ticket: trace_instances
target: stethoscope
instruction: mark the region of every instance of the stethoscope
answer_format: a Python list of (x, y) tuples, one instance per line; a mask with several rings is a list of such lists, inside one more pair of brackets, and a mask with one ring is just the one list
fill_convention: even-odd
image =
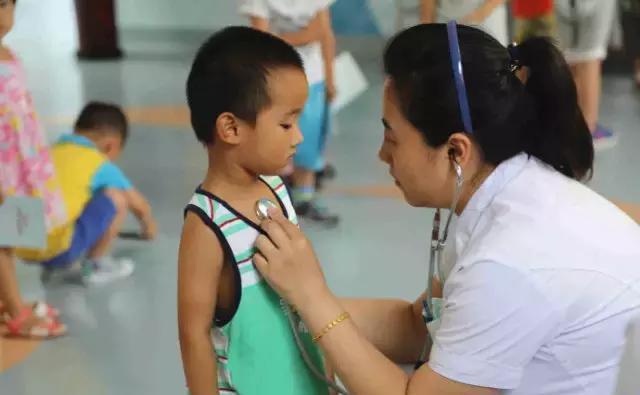
[[(442, 287), (444, 286), (445, 276), (442, 270), (442, 253), (446, 246), (450, 227), (455, 210), (459, 202), (464, 182), (464, 178), (462, 168), (452, 155), (451, 161), (456, 175), (456, 182), (454, 194), (444, 229), (441, 237), (441, 209), (437, 209), (434, 215), (431, 235), (429, 261), (428, 274), (426, 286), (425, 299), (423, 300), (424, 316), (425, 323), (430, 323), (436, 319), (436, 313), (433, 300), (433, 282), (436, 271)], [(427, 337), (419, 358), (415, 366), (416, 370), (426, 362), (426, 358), (431, 349), (432, 341), (431, 333), (427, 332)]]
[[(430, 247), (430, 255), (425, 299), (423, 301), (425, 323), (428, 324), (439, 318), (439, 312), (435, 312), (432, 283), (436, 269), (443, 288), (445, 279), (441, 269), (441, 256), (447, 242), (449, 229), (455, 210), (458, 205), (464, 181), (461, 165), (456, 161), (454, 153), (450, 151), (449, 155), (456, 175), (456, 187), (442, 237), (440, 235), (440, 224), (441, 214), (439, 208), (434, 215), (433, 226)], [(457, 25), (456, 21), (449, 21), (446, 26), (447, 32), (452, 73), (455, 85), (459, 109), (464, 129), (468, 134), (473, 134), (472, 120), (463, 71)], [(425, 363), (433, 342), (432, 333), (428, 331), (426, 340), (415, 368), (416, 370)]]
[[(303, 342), (298, 328), (301, 326), (302, 322), (301, 318), (293, 312), (292, 308), (286, 302), (281, 302), (283, 310), (288, 320), (295, 341), (301, 355), (305, 363), (314, 376), (325, 383), (339, 394), (348, 395), (350, 394), (341, 387), (327, 378), (322, 372), (322, 370), (316, 366), (309, 355)], [(277, 207), (275, 203), (269, 199), (263, 198), (257, 201), (255, 205), (255, 212), (259, 220), (263, 221), (269, 218), (268, 213), (269, 209)]]
[[(453, 215), (460, 199), (464, 179), (461, 167), (452, 156), (452, 162), (456, 176), (456, 187), (442, 237), (440, 237), (440, 228), (441, 210), (437, 208), (434, 215), (430, 249), (430, 253), (426, 293), (426, 297), (423, 302), (426, 314), (425, 320), (426, 324), (434, 320), (433, 290), (432, 281), (437, 269), (440, 281), (444, 283), (444, 276), (441, 270), (441, 254), (446, 245)], [(297, 346), (305, 363), (314, 376), (325, 383), (339, 394), (350, 395), (347, 391), (327, 378), (313, 362), (308, 353), (298, 330), (302, 321), (300, 317), (294, 313), (289, 305), (283, 302), (282, 306), (288, 321)], [(256, 201), (255, 210), (258, 219), (262, 221), (269, 218), (268, 210), (277, 207), (275, 203), (269, 199), (263, 198)], [(417, 369), (424, 363), (432, 343), (429, 333), (415, 368)]]
[[(454, 194), (442, 237), (440, 235), (441, 210), (437, 208), (434, 215), (430, 246), (428, 275), (426, 287), (426, 296), (423, 302), (425, 313), (425, 322), (430, 324), (435, 318), (435, 313), (432, 282), (437, 269), (440, 282), (444, 285), (444, 276), (441, 270), (441, 261), (442, 253), (446, 245), (450, 226), (461, 196), (464, 180), (462, 168), (456, 160), (454, 154), (450, 152), (451, 161), (456, 175), (456, 181)], [(452, 68), (461, 116), (465, 130), (469, 133), (473, 133), (470, 111), (462, 69), (462, 63), (457, 31), (457, 25), (455, 21), (449, 21), (447, 25), (447, 29)], [(307, 366), (316, 377), (325, 383), (339, 394), (350, 395), (347, 391), (325, 377), (311, 359), (304, 345), (297, 328), (301, 325), (302, 321), (299, 315), (295, 314), (287, 303), (283, 303), (283, 309), (287, 317), (298, 348)], [(256, 216), (262, 221), (269, 218), (268, 210), (277, 206), (271, 200), (264, 198), (257, 201), (255, 205)], [(432, 337), (429, 332), (418, 361), (415, 366), (416, 370), (425, 363), (432, 344)]]

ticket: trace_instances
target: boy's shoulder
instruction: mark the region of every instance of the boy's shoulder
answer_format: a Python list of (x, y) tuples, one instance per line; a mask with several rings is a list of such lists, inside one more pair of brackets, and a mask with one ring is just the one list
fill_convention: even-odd
[(109, 160), (96, 146), (93, 142), (86, 137), (74, 134), (65, 134), (60, 136), (51, 147), (52, 152), (61, 154), (62, 159), (73, 159), (68, 157), (70, 151), (74, 153), (82, 154), (73, 158), (74, 161), (91, 159), (98, 160), (100, 163), (105, 162), (109, 162)]
[(51, 151), (53, 155), (58, 161), (82, 163), (92, 167), (99, 166), (106, 164), (113, 164), (105, 154), (101, 152), (95, 144), (86, 137), (74, 134), (65, 134), (58, 138), (55, 143), (51, 146)]
[[(227, 224), (234, 219), (240, 217), (233, 207), (227, 202), (225, 202), (213, 194), (198, 187), (192, 196), (186, 208), (189, 211), (196, 211), (196, 215), (204, 216), (205, 221), (210, 221), (219, 226)], [(259, 178), (277, 195), (278, 199), (288, 202), (288, 196), (285, 184), (281, 177), (277, 176), (263, 176)], [(286, 210), (291, 210), (288, 206)]]
[(206, 223), (220, 225), (226, 221), (235, 217), (234, 213), (223, 204), (221, 204), (219, 199), (214, 195), (206, 191), (199, 187), (194, 193), (186, 207), (186, 211), (192, 211), (203, 219)]
[(283, 184), (283, 179), (279, 176), (275, 175), (269, 176), (263, 175), (259, 177), (268, 185), (272, 188), (275, 188)]

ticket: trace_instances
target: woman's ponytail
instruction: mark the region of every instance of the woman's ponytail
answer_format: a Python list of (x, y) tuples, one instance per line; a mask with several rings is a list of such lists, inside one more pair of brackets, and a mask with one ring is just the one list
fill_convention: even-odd
[(567, 176), (575, 179), (582, 180), (590, 177), (592, 173), (594, 154), (592, 137), (578, 104), (575, 84), (571, 72), (560, 51), (549, 39), (537, 37), (526, 40), (511, 50), (513, 59), (527, 70), (525, 89), (531, 98), (537, 114), (537, 125), (529, 131), (536, 134), (529, 138), (530, 146), (526, 151), (542, 160)]

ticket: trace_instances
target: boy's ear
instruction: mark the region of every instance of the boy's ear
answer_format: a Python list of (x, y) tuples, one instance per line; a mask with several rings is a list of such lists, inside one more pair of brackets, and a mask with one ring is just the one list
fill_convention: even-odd
[(239, 144), (241, 141), (241, 132), (240, 134), (241, 123), (232, 113), (227, 112), (220, 114), (216, 121), (216, 140), (221, 141), (228, 144), (235, 145)]
[(115, 158), (120, 155), (121, 151), (123, 147), (122, 141), (120, 137), (115, 135), (107, 135), (102, 138), (97, 145), (100, 151), (106, 155), (110, 157)]

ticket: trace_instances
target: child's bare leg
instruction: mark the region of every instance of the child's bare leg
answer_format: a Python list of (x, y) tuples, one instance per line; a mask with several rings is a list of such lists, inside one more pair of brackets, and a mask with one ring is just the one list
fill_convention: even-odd
[(300, 188), (308, 190), (310, 196), (301, 196), (298, 200), (302, 202), (306, 200), (312, 200), (315, 187), (316, 175), (314, 171), (313, 171), (297, 167), (294, 170), (292, 177), (293, 183), (296, 188)]
[(9, 315), (13, 317), (17, 316), (24, 306), (23, 301), (20, 295), (15, 269), (15, 260), (12, 251), (6, 248), (0, 248), (0, 302), (2, 302), (4, 309)]
[[(4, 313), (8, 313), (8, 320), (20, 320), (20, 316), (24, 313), (25, 306), (20, 294), (15, 268), (15, 261), (12, 251), (6, 248), (0, 248), (0, 300)], [(67, 329), (55, 318), (36, 314), (34, 309), (31, 315), (21, 321), (18, 325), (15, 335), (31, 337), (33, 330), (38, 330), (40, 334), (38, 337), (43, 338), (50, 338), (65, 334)]]
[(108, 189), (102, 192), (106, 196), (113, 202), (116, 210), (116, 214), (108, 230), (89, 252), (87, 256), (90, 259), (98, 259), (108, 254), (114, 241), (117, 237), (123, 225), (127, 215), (128, 209), (127, 201), (124, 192), (113, 189)]
[(598, 119), (599, 106), (601, 90), (601, 60), (594, 60), (575, 64), (571, 67), (576, 85), (579, 105), (582, 111), (588, 126), (591, 131), (595, 131)]

